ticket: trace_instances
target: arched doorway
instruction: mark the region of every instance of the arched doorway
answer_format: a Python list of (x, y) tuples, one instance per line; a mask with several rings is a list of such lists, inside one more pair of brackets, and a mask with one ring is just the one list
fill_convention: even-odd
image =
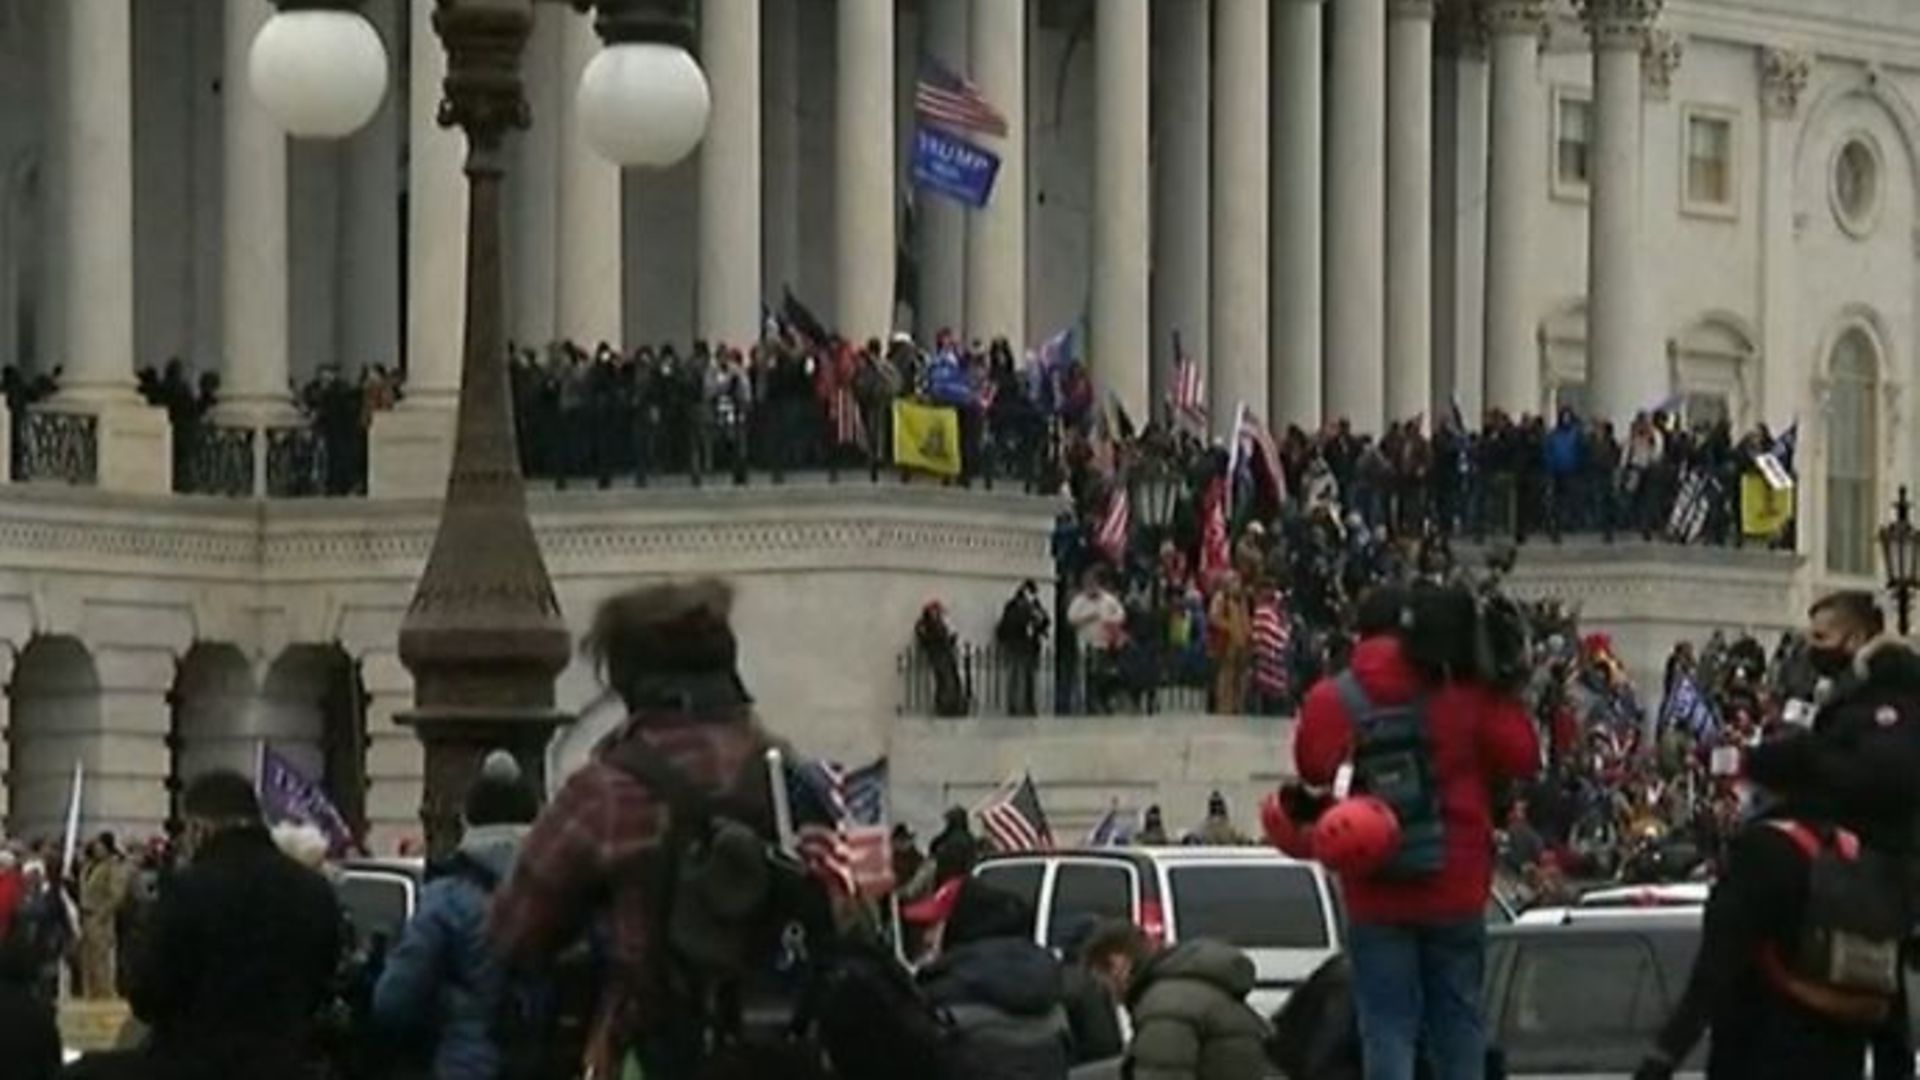
[(198, 776), (217, 769), (228, 769), (253, 777), (259, 740), (251, 725), (254, 691), (251, 665), (240, 649), (228, 643), (196, 643), (177, 664), (174, 686), (169, 696), (170, 722), (168, 737), (168, 821), (170, 830), (179, 822), (179, 799), (184, 786)]
[(87, 743), (101, 728), (100, 682), (93, 658), (83, 643), (70, 636), (42, 636), (33, 638), (18, 657), (9, 689), (10, 718), (6, 734), (9, 752), (7, 834), (18, 839), (59, 841), (76, 760), (96, 773), (109, 763), (86, 759)]
[(302, 738), (289, 746), (289, 756), (308, 776), (316, 779), (357, 837), (365, 837), (366, 801), (367, 700), (358, 664), (337, 644), (289, 646), (270, 666), (261, 687), (262, 706), (290, 723), (298, 719)]

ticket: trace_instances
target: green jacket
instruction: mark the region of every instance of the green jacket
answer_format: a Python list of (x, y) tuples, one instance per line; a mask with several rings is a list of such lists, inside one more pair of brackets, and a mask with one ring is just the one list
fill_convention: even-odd
[(1256, 983), (1254, 963), (1236, 948), (1216, 941), (1197, 940), (1183, 943), (1153, 959), (1136, 977), (1128, 999), (1136, 1034), (1127, 1054), (1126, 1075), (1135, 1080), (1259, 1080), (1273, 1073), (1262, 1044), (1268, 1033), (1267, 1025), (1244, 1001)]

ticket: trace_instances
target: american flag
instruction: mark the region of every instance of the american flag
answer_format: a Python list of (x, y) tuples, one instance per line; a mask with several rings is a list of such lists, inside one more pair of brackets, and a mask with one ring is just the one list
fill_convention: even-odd
[(789, 787), (800, 859), (817, 875), (847, 895), (874, 897), (888, 894), (895, 886), (892, 870), (890, 831), (884, 821), (887, 760), (882, 758), (860, 768), (848, 771), (834, 762), (808, 761), (793, 767)]
[(1131, 524), (1130, 498), (1124, 485), (1116, 484), (1108, 498), (1106, 510), (1099, 525), (1095, 538), (1095, 545), (1115, 564), (1124, 564)]
[(1704, 531), (1718, 487), (1717, 479), (1707, 470), (1696, 468), (1687, 471), (1678, 489), (1668, 526), (1671, 537), (1682, 543), (1693, 543)]
[(923, 58), (915, 92), (915, 111), (920, 120), (938, 126), (1003, 138), (1009, 133), (1006, 118), (988, 102), (982, 92), (971, 80), (948, 69), (932, 58)]
[(997, 851), (1018, 852), (1050, 849), (1053, 845), (1053, 839), (1031, 775), (1023, 775), (1020, 780), (1001, 789), (977, 813), (988, 839)]
[(1253, 469), (1256, 483), (1277, 505), (1285, 501), (1285, 487), (1275, 443), (1268, 429), (1250, 408), (1243, 406), (1239, 416), (1237, 439), (1250, 450), (1241, 459), (1249, 461)]
[(1128, 831), (1123, 816), (1115, 802), (1107, 810), (1092, 826), (1083, 842), (1082, 846), (1095, 848), (1117, 846), (1126, 842)]
[(1177, 332), (1174, 336), (1174, 364), (1172, 390), (1169, 395), (1169, 402), (1175, 419), (1195, 428), (1204, 428), (1206, 420), (1205, 396), (1202, 376), (1197, 363), (1185, 350)]
[(1275, 592), (1258, 601), (1254, 608), (1252, 620), (1254, 654), (1253, 677), (1255, 685), (1265, 696), (1276, 697), (1285, 693), (1287, 686), (1286, 656), (1290, 645), (1290, 635), (1279, 594)]

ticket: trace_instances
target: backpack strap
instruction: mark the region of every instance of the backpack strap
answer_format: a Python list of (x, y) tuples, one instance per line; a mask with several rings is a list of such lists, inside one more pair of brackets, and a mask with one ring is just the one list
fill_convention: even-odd
[(627, 740), (602, 760), (647, 786), (649, 791), (666, 803), (670, 811), (669, 832), (695, 827), (710, 820), (714, 812), (713, 798), (695, 783), (662, 752), (647, 743), (644, 738), (636, 737)]
[(1334, 682), (1334, 686), (1343, 706), (1349, 714), (1349, 723), (1356, 726), (1364, 723), (1374, 711), (1374, 704), (1350, 669), (1339, 673)]
[(1861, 845), (1856, 834), (1843, 828), (1831, 827), (1829, 839), (1823, 838), (1818, 830), (1801, 821), (1784, 819), (1770, 819), (1768, 824), (1789, 838), (1805, 857), (1810, 860), (1816, 858), (1829, 847), (1842, 860), (1851, 862), (1859, 857)]

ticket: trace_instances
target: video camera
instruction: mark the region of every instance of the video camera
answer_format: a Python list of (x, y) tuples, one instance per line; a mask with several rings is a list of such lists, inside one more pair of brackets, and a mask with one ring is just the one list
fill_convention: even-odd
[(1482, 683), (1502, 692), (1516, 693), (1528, 683), (1532, 668), (1532, 614), (1527, 606), (1508, 595), (1501, 586), (1516, 564), (1517, 552), (1505, 544), (1487, 552), (1482, 572), (1459, 566), (1445, 583), (1411, 589), (1401, 631), (1410, 660), (1433, 675)]

